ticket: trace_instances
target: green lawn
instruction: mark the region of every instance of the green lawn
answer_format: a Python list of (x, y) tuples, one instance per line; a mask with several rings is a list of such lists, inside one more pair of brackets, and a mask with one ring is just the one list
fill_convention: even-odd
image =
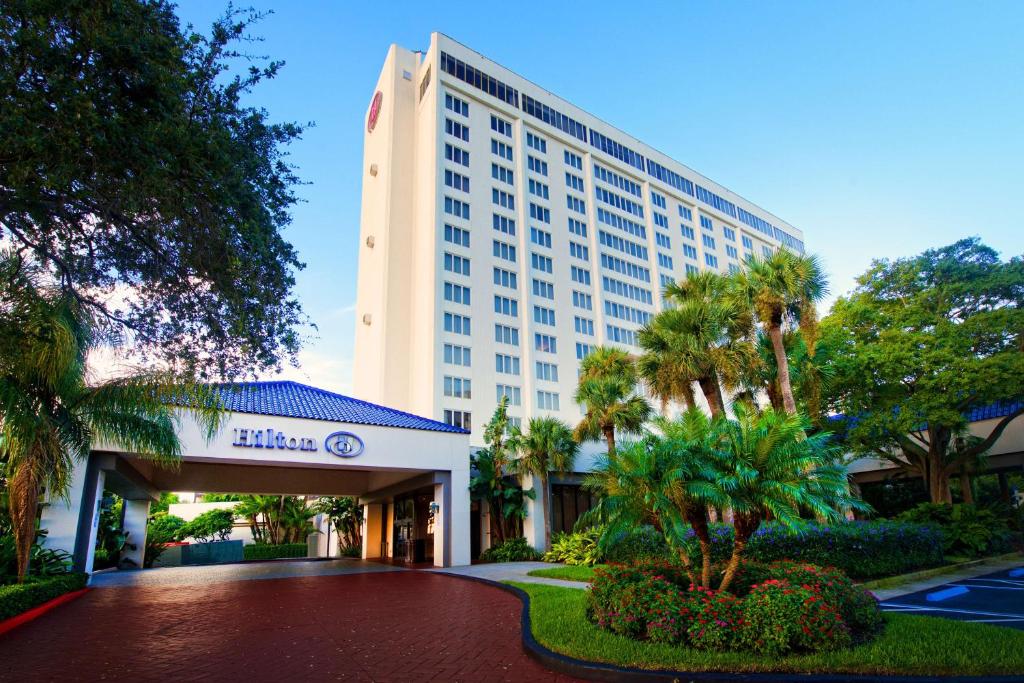
[(951, 675), (1018, 674), (1024, 670), (1024, 632), (1000, 627), (904, 614), (888, 614), (884, 633), (868, 644), (839, 652), (785, 657), (773, 659), (744, 653), (715, 653), (636, 641), (601, 630), (585, 619), (586, 592), (576, 589), (534, 584), (513, 583), (531, 596), (531, 624), (535, 638), (550, 649), (576, 658), (640, 668), (694, 671), (735, 671), (836, 672), (884, 674)]
[(548, 578), (585, 582), (592, 582), (594, 575), (594, 570), (599, 567), (604, 567), (608, 565), (599, 564), (594, 567), (580, 566), (561, 566), (548, 569), (539, 569), (528, 572), (529, 576), (543, 577)]

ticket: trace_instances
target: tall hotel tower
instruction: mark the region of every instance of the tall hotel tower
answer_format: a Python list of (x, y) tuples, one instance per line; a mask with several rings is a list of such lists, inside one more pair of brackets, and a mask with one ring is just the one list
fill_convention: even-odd
[(746, 255), (767, 253), (782, 245), (803, 252), (802, 233), (778, 218), (630, 136), (447, 37), (434, 32), (426, 55), (391, 45), (370, 103), (365, 130), (355, 350), (354, 391), (361, 398), (472, 429), (471, 443), (482, 446), (482, 429), (502, 396), (509, 396), (511, 417), (554, 415), (574, 426), (582, 414), (573, 399), (580, 361), (594, 345), (612, 344), (637, 353), (636, 331), (663, 307), (662, 286), (700, 268), (726, 272), (738, 268)]

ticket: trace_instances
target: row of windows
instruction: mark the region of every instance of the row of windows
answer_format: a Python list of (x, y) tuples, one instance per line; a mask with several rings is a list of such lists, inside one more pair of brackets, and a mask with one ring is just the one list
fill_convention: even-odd
[(527, 146), (541, 153), (547, 154), (547, 141), (527, 130), (526, 139)]
[(596, 163), (595, 162), (594, 167), (595, 178), (636, 196), (641, 197), (641, 192), (640, 185), (625, 177)]
[(606, 324), (607, 340), (634, 346), (637, 346), (637, 336), (636, 331), (618, 327), (610, 324)]
[(492, 163), (491, 167), (492, 171), (492, 178), (504, 183), (514, 186), (514, 174), (513, 170), (495, 163)]
[(512, 137), (512, 124), (492, 114), (490, 117), (490, 122), (491, 130), (510, 138)]
[(658, 252), (657, 257), (657, 262), (660, 267), (671, 271), (674, 267), (672, 257), (664, 253)]
[(650, 321), (651, 313), (627, 305), (605, 300), (605, 313), (609, 316), (639, 324), (646, 324)]
[(585, 215), (585, 203), (583, 200), (568, 194), (566, 200), (568, 209)]
[(467, 167), (469, 166), (469, 152), (453, 145), (446, 143), (445, 146), (445, 159), (461, 165)]
[(453, 254), (449, 252), (445, 252), (444, 257), (444, 270), (458, 274), (470, 276), (470, 259)]
[(513, 150), (511, 146), (492, 138), (491, 141), (491, 152), (496, 155), (510, 161), (513, 161)]
[(551, 248), (551, 235), (550, 233), (535, 227), (531, 227), (531, 242), (543, 247)]
[(537, 253), (531, 253), (531, 263), (532, 267), (542, 272), (551, 273), (553, 272), (553, 262), (551, 258)]
[(718, 257), (714, 255), (709, 253), (705, 253), (705, 262), (709, 267), (717, 269), (718, 267)]
[(448, 376), (444, 376), (443, 383), (445, 397), (464, 398), (468, 399), (472, 397), (471, 392), (471, 380), (468, 378), (464, 378)]
[(529, 213), (531, 218), (545, 223), (550, 224), (550, 210), (540, 206), (531, 202), (529, 208)]
[(730, 245), (725, 245), (725, 249), (727, 256), (728, 256), (734, 259), (738, 259), (738, 250), (734, 247)]
[(570, 256), (585, 261), (589, 261), (589, 250), (587, 246), (570, 241), (569, 245), (570, 249)]
[(495, 371), (500, 374), (520, 375), (520, 361), (519, 357), (501, 353), (495, 355)]
[(624, 260), (619, 258), (602, 253), (601, 258), (601, 266), (643, 282), (650, 282), (650, 273), (649, 269)]
[(496, 387), (496, 400), (500, 403), (504, 397), (508, 399), (508, 404), (512, 406), (521, 406), (521, 393), (520, 388), (508, 385), (498, 384)]
[(494, 266), (493, 271), (493, 283), (497, 286), (508, 288), (515, 290), (517, 289), (517, 273)]
[(470, 65), (441, 51), (440, 58), (440, 65), (443, 70), (456, 78), (485, 92), (519, 109), (519, 94), (516, 89), (503, 83)]
[(592, 310), (592, 296), (589, 294), (575, 290), (573, 290), (572, 295), (573, 305), (578, 308), (585, 310)]
[(531, 179), (528, 180), (528, 189), (529, 193), (544, 199), (549, 199), (549, 186), (544, 183)]
[(599, 240), (600, 244), (610, 247), (644, 261), (648, 261), (648, 252), (647, 247), (608, 233), (603, 230), (599, 230)]
[(553, 336), (539, 333), (535, 333), (535, 350), (552, 354), (557, 353), (557, 339)]
[(742, 244), (745, 249), (753, 250), (753, 241), (749, 236), (743, 235), (741, 237)]
[(471, 322), (469, 317), (447, 312), (444, 312), (444, 331), (456, 334), (471, 335)]
[(644, 157), (627, 147), (591, 129), (590, 132), (590, 144), (594, 147), (617, 159), (642, 171), (644, 170)]
[(703, 229), (713, 232), (713, 224), (711, 220), (708, 216), (702, 215), (700, 217), (700, 224)]
[(445, 108), (465, 117), (469, 117), (469, 108), (467, 103), (461, 99), (446, 92), (445, 97)]
[(690, 226), (681, 223), (681, 233), (684, 238), (691, 240), (695, 240), (695, 233), (694, 229)]
[(495, 240), (493, 242), (493, 256), (515, 263), (517, 259), (516, 256), (516, 246), (501, 241)]
[(586, 224), (574, 218), (570, 217), (568, 219), (568, 228), (570, 233), (586, 238), (587, 236), (587, 231)]
[(554, 288), (552, 283), (543, 280), (533, 279), (532, 282), (532, 290), (534, 295), (545, 299), (554, 300)]
[(578, 342), (576, 344), (576, 359), (581, 360), (587, 356), (595, 349), (594, 345)]
[(443, 415), (443, 421), (447, 424), (470, 431), (472, 420), (470, 411), (453, 410), (445, 409)]
[(688, 207), (680, 205), (679, 208), (679, 216), (687, 221), (692, 222), (692, 210)]
[(456, 172), (446, 169), (444, 172), (444, 181), (446, 186), (468, 193), (470, 192), (470, 179), (466, 176), (460, 174)]
[(603, 288), (605, 291), (638, 301), (650, 305), (652, 304), (653, 300), (650, 290), (623, 282), (614, 278), (603, 276), (602, 278)]
[(708, 190), (696, 184), (696, 195), (699, 200), (734, 218), (738, 216), (735, 205), (731, 202)]
[(537, 379), (546, 381), (557, 382), (558, 380), (558, 369), (557, 364), (540, 361), (536, 361), (536, 375)]
[(525, 112), (582, 141), (586, 141), (586, 127), (573, 119), (524, 94), (522, 98), (523, 102), (522, 108)]
[(594, 331), (593, 322), (591, 319), (578, 316), (574, 316), (574, 328), (576, 333), (588, 336), (594, 336)]
[(598, 206), (597, 211), (598, 220), (606, 224), (633, 235), (646, 240), (646, 229), (644, 225), (610, 212)]
[(736, 240), (736, 235), (735, 230), (727, 226), (723, 226), (722, 229), (724, 237), (728, 240), (735, 242)]
[(453, 365), (469, 367), (471, 364), (471, 352), (469, 347), (451, 344), (444, 344), (444, 362)]
[(647, 170), (648, 174), (676, 189), (691, 196), (694, 195), (693, 183), (689, 180), (657, 163), (647, 158)]
[(559, 394), (557, 393), (538, 390), (537, 393), (537, 406), (539, 409), (556, 411), (560, 409), (559, 404)]
[(565, 164), (580, 171), (582, 171), (583, 166), (582, 157), (565, 149), (564, 154), (564, 160)]
[(567, 171), (565, 174), (565, 180), (567, 187), (582, 193), (584, 192), (584, 179), (581, 177)]
[(519, 332), (518, 328), (500, 324), (495, 324), (495, 342), (515, 346), (519, 346)]
[(470, 234), (468, 230), (445, 224), (444, 229), (444, 239), (448, 242), (459, 246), (470, 247)]
[(492, 189), (492, 203), (498, 206), (514, 211), (515, 209), (515, 199), (513, 194), (493, 188)]
[(518, 301), (510, 298), (498, 295), (494, 295), (494, 311), (496, 314), (500, 314), (512, 317), (518, 317)]
[(671, 249), (671, 242), (669, 236), (665, 235), (661, 233), (656, 233), (655, 236), (657, 246), (662, 248)]
[(589, 286), (590, 284), (590, 271), (576, 266), (571, 266), (571, 278), (572, 280), (581, 284)]
[(666, 197), (652, 190), (651, 195), (652, 203), (660, 208), (667, 210), (667, 202)]
[(449, 302), (471, 306), (470, 288), (468, 286), (460, 285), (448, 282), (444, 282), (444, 299)]
[(657, 212), (652, 212), (653, 221), (656, 226), (667, 230), (669, 226), (668, 225), (668, 218), (664, 215)]
[(556, 325), (555, 318), (555, 310), (536, 305), (533, 307), (534, 317), (534, 322), (545, 325), (554, 326)]
[(703, 234), (702, 237), (702, 242), (705, 247), (712, 250), (716, 248), (716, 242), (714, 238), (709, 235)]
[(467, 125), (454, 121), (450, 118), (446, 118), (445, 123), (445, 129), (447, 133), (466, 142), (469, 142), (469, 128)]
[(516, 224), (515, 219), (494, 213), (492, 223), (494, 229), (505, 234), (512, 236), (516, 236)]
[(470, 205), (466, 202), (454, 199), (446, 196), (444, 200), (444, 209), (445, 213), (468, 220), (470, 217)]
[(698, 255), (696, 248), (692, 246), (687, 244), (683, 244), (683, 251), (685, 256), (697, 261)]

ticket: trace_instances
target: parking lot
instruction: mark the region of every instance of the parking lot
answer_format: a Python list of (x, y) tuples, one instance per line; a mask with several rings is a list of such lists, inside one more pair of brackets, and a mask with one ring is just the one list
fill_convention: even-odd
[(1024, 567), (1003, 570), (978, 577), (957, 580), (924, 590), (882, 601), (881, 605), (884, 610), (997, 625), (1024, 630)]

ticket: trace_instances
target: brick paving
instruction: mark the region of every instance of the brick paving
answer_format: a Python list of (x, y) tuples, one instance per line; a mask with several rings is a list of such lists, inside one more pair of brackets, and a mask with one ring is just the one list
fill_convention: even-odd
[(523, 653), (519, 623), (521, 604), (513, 595), (483, 584), (426, 572), (409, 571), (165, 586), (137, 586), (97, 589), (0, 638), (0, 680), (20, 681), (300, 681), (341, 680), (370, 681), (570, 681), (575, 680), (549, 671)]

